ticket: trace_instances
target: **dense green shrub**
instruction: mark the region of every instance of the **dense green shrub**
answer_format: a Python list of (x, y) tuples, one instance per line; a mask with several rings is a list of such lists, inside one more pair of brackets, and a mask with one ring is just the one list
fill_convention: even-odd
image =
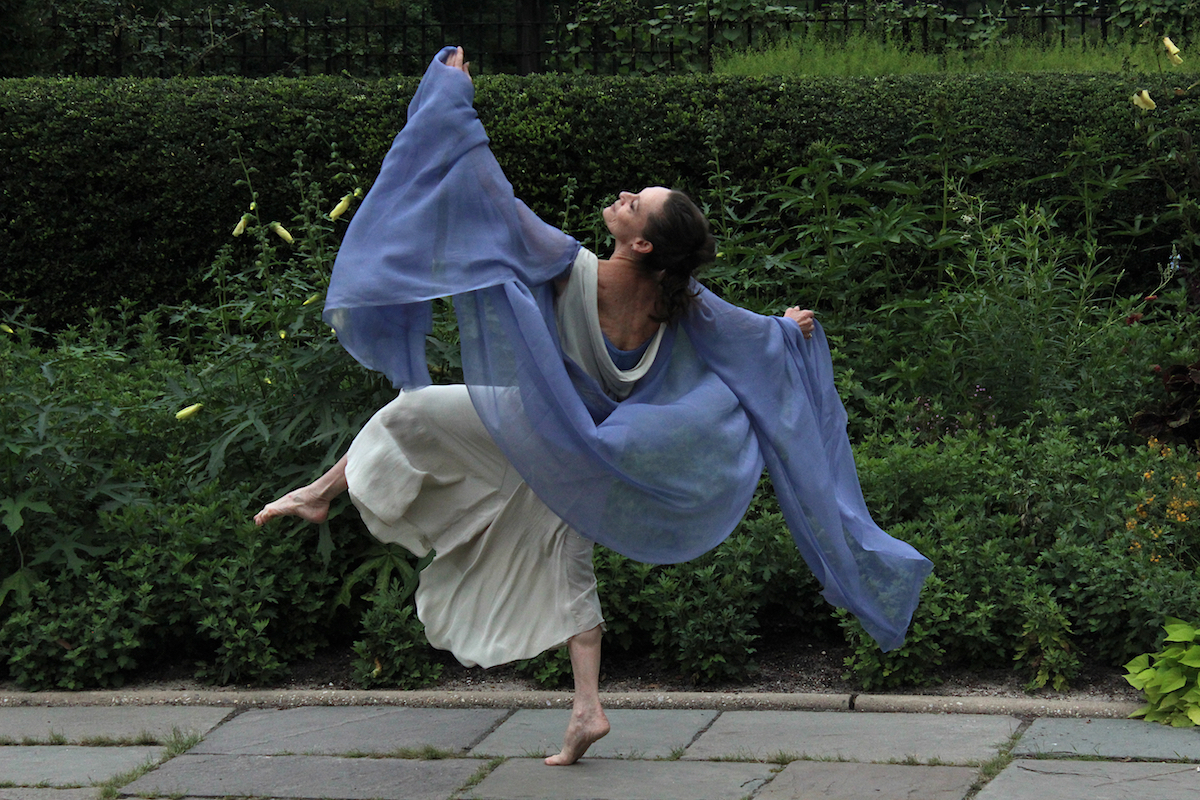
[[(987, 197), (1005, 215), (1021, 203), (1068, 193), (1071, 185), (1060, 178), (1029, 186), (1024, 181), (1056, 172), (1076, 133), (1092, 136), (1097, 149), (1132, 169), (1148, 155), (1133, 125), (1132, 91), (1147, 87), (1160, 105), (1151, 115), (1159, 128), (1191, 124), (1195, 102), (1171, 91), (1185, 77), (1092, 75), (983, 75), (952, 78), (925, 76), (872, 79), (747, 79), (712, 76), (658, 79), (483, 76), (478, 80), (477, 105), (501, 164), (521, 197), (548, 219), (560, 220), (563, 189), (573, 178), (575, 205), (595, 209), (617, 190), (665, 182), (697, 193), (706, 187), (714, 152), (736, 184), (774, 188), (784, 170), (807, 163), (806, 148), (816, 141), (836, 141), (850, 158), (893, 163), (897, 179), (912, 180), (932, 199), (940, 198), (946, 181), (962, 181), (962, 191)], [(7, 124), (0, 138), (0, 194), (7, 210), (0, 259), (8, 266), (0, 280), (0, 295), (33, 311), (41, 325), (56, 328), (83, 320), (86, 307), (109, 307), (125, 295), (142, 308), (202, 295), (204, 270), (245, 206), (238, 153), (253, 154), (262, 215), (285, 221), (287, 188), (296, 150), (302, 151), (316, 180), (327, 185), (337, 173), (354, 174), (362, 187), (370, 184), (416, 86), (416, 78), (364, 81), (325, 77), (301, 80), (179, 79), (175, 80), (0, 79), (0, 104)], [(1121, 198), (1121, 222), (1163, 214), (1164, 196), (1158, 182), (1142, 181)], [(993, 155), (1011, 158), (1005, 169), (975, 172), (970, 165)], [(1105, 230), (1117, 225), (1110, 201), (1097, 210), (1096, 225)], [(932, 137), (913, 139), (925, 121)]]
[[(851, 647), (847, 674), (868, 689), (926, 683), (950, 666), (1021, 669), (1032, 687), (1065, 685), (1086, 658), (1114, 665), (1151, 648), (1164, 616), (1200, 618), (1194, 515), (1196, 460), (1191, 445), (1146, 447), (1128, 421), (1161, 394), (1157, 376), (1198, 358), (1192, 257), (1157, 254), (1153, 280), (1116, 279), (1130, 253), (1105, 238), (1104, 210), (1132, 196), (1130, 186), (1088, 183), (1111, 166), (1095, 143), (1075, 140), (1047, 180), (1075, 189), (1006, 215), (957, 165), (923, 183), (912, 159), (892, 164), (858, 157), (835, 142), (820, 142), (782, 184), (764, 185), (738, 176), (712, 136), (703, 142), (712, 160), (697, 192), (721, 235), (721, 256), (707, 280), (727, 298), (768, 314), (812, 298), (830, 335), (867, 503), (885, 529), (917, 546), (936, 564), (905, 646), (883, 656), (845, 614), (831, 614), (784, 528), (766, 485), (737, 532), (713, 552), (687, 565), (643, 566), (598, 548), (595, 565), (609, 630), (606, 648), (644, 653), (697, 684), (741, 680), (754, 669), (754, 653), (765, 636), (843, 637)], [(410, 605), (414, 560), (385, 546), (367, 546), (356, 514), (343, 502), (322, 525), (275, 523), (260, 531), (247, 520), (258, 505), (322, 473), (392, 390), (344, 355), (318, 314), (343, 225), (328, 210), (362, 186), (344, 150), (324, 146), (328, 178), (300, 148), (278, 193), (267, 195), (255, 152), (236, 160), (238, 200), (221, 217), (245, 225), (210, 252), (203, 300), (159, 307), (139, 317), (130, 301), (57, 334), (34, 328), (29, 317), (9, 314), (0, 330), (0, 422), (9, 436), (0, 456), (0, 518), (9, 534), (0, 544), (0, 636), (10, 677), (28, 687), (114, 685), (162, 652), (183, 653), (210, 682), (270, 682), (324, 641), (356, 639), (358, 678), (367, 685), (416, 684), (435, 675)], [(441, 304), (428, 351), (440, 379), (459, 377), (452, 321)], [(591, 225), (577, 180), (544, 203), (583, 231)], [(556, 682), (566, 674), (566, 653), (558, 650), (528, 665), (539, 681)], [(1175, 184), (1180, 208), (1199, 190), (1184, 179)], [(1177, 253), (1190, 253), (1182, 218), (1177, 218)], [(952, 143), (942, 153), (956, 165), (967, 155)]]

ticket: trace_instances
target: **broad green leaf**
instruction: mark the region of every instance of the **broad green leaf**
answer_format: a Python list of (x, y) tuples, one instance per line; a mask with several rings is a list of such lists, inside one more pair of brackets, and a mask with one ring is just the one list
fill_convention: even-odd
[(1200, 668), (1200, 645), (1194, 645), (1187, 649), (1185, 654), (1179, 659), (1179, 663), (1185, 666)]
[(1124, 669), (1131, 674), (1136, 674), (1141, 672), (1150, 666), (1150, 658), (1149, 654), (1142, 654), (1133, 659), (1124, 666)]
[(1144, 717), (1150, 713), (1154, 708), (1149, 704), (1146, 704), (1134, 711), (1129, 716), (1129, 718), (1133, 718)]
[(1188, 624), (1181, 622), (1170, 624), (1164, 626), (1167, 633), (1166, 641), (1171, 642), (1190, 642), (1194, 641), (1197, 632), (1195, 628)]
[(1185, 676), (1182, 671), (1177, 668), (1172, 668), (1167, 670), (1161, 679), (1160, 690), (1164, 693), (1170, 693), (1186, 685), (1187, 681)]
[(1141, 690), (1149, 683), (1151, 679), (1155, 677), (1157, 673), (1154, 669), (1146, 668), (1135, 674), (1128, 674), (1124, 676), (1128, 683), (1136, 689)]
[(1192, 706), (1186, 712), (1188, 716), (1195, 725), (1200, 725), (1200, 706)]
[(28, 567), (24, 567), (9, 575), (0, 585), (0, 607), (2, 607), (7, 596), (11, 591), (20, 599), (28, 598), (33, 588), (37, 574)]

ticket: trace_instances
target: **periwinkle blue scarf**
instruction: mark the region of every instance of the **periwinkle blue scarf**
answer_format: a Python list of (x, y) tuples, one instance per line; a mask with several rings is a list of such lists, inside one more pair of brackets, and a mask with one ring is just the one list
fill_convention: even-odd
[(514, 194), (492, 153), (473, 105), (474, 87), (467, 74), (444, 63), (453, 48), (444, 48), (432, 62), (408, 108), (408, 122), (393, 142), (378, 178), (352, 221), (337, 258), (323, 315), (347, 350), (365, 366), (384, 372), (399, 389), (429, 385), (424, 339), (431, 329), (431, 299), (453, 295), (461, 333), (464, 374), (474, 405), (501, 450), (544, 503), (582, 535), (640, 562), (671, 563), (693, 559), (721, 543), (741, 520), (766, 465), (793, 539), (832, 604), (850, 610), (885, 652), (901, 645), (931, 563), (910, 546), (889, 536), (872, 521), (863, 500), (846, 432), (846, 414), (836, 392), (827, 341), (819, 326), (809, 341), (792, 320), (757, 315), (726, 303), (702, 287), (689, 315), (667, 330), (654, 365), (625, 401), (615, 402), (561, 353), (555, 321), (553, 280), (569, 272), (580, 244), (539, 219)]

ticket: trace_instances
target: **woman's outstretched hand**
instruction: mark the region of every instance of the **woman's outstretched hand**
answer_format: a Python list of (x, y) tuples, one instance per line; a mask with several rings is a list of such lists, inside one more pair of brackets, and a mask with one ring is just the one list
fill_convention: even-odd
[(797, 307), (791, 307), (785, 312), (784, 316), (798, 324), (804, 337), (811, 338), (815, 325), (815, 319), (814, 312), (810, 310)]
[(456, 48), (456, 51), (448, 57), (445, 63), (449, 66), (462, 70), (470, 79), (469, 62), (465, 62), (465, 56), (462, 46)]

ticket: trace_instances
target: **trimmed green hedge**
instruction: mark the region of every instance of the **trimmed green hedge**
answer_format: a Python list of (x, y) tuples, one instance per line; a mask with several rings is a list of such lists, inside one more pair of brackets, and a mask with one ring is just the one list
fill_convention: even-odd
[[(315, 179), (328, 186), (332, 148), (353, 165), (364, 188), (372, 180), (395, 132), (400, 128), (417, 79), (368, 82), (344, 78), (246, 80), (217, 78), (164, 80), (54, 79), (0, 80), (0, 182), (5, 210), (5, 234), (0, 241), (0, 290), (35, 313), (41, 324), (53, 327), (80, 321), (87, 306), (108, 306), (124, 295), (146, 307), (196, 295), (203, 272), (249, 202), (239, 151), (250, 168), (264, 218), (282, 215), (296, 200), (287, 183), (299, 150)], [(822, 138), (847, 146), (850, 157), (897, 162), (905, 153), (931, 153), (926, 175), (935, 182), (936, 142), (909, 142), (922, 120), (941, 120), (945, 153), (954, 159), (1013, 156), (1011, 165), (980, 174), (969, 187), (1006, 207), (1063, 191), (1051, 181), (1026, 187), (1024, 180), (1057, 171), (1074, 134), (1085, 131), (1100, 138), (1106, 152), (1130, 154), (1127, 164), (1143, 163), (1147, 153), (1130, 95), (1146, 87), (1160, 105), (1147, 116), (1163, 126), (1193, 124), (1195, 99), (1171, 92), (1195, 76), (1037, 75), (985, 75), (968, 77), (918, 76), (877, 79), (752, 79), (711, 76), (664, 78), (480, 77), (476, 105), (518, 195), (549, 220), (561, 221), (567, 178), (577, 179), (573, 203), (594, 209), (616, 190), (663, 182), (695, 191), (705, 188), (714, 154), (733, 182), (761, 188), (804, 159), (806, 145)], [(1154, 215), (1166, 206), (1161, 182), (1144, 181), (1121, 197), (1120, 219)]]

